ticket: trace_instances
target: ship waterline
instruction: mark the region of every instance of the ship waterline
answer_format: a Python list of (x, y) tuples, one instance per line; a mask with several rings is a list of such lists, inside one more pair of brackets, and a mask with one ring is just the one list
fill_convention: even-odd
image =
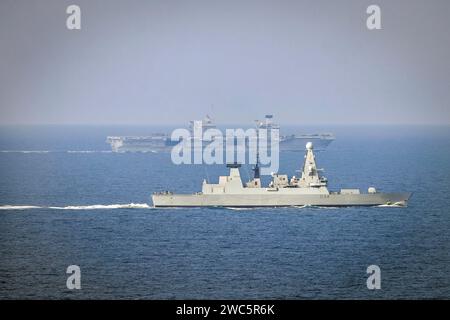
[[(382, 205), (405, 206), (412, 193), (385, 193), (371, 194), (343, 195), (339, 193), (324, 195), (300, 195), (279, 193), (268, 196), (265, 190), (260, 194), (239, 194), (215, 195), (195, 194), (191, 195), (175, 194), (161, 194), (152, 196), (153, 203), (155, 207), (249, 207), (284, 207), (307, 206), (333, 207), (362, 206), (377, 206)], [(266, 191), (270, 193), (275, 191)]]

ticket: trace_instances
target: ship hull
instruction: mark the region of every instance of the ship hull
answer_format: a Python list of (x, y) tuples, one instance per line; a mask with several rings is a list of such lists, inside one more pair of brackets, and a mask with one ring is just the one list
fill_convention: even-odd
[(389, 205), (406, 205), (412, 193), (375, 193), (373, 194), (333, 194), (325, 195), (321, 194), (309, 195), (278, 195), (256, 194), (249, 195), (235, 194), (220, 195), (206, 194), (193, 194), (189, 195), (181, 194), (156, 194), (152, 195), (152, 199), (154, 207), (279, 207), (302, 206), (326, 206), (330, 207), (351, 206), (366, 206)]
[[(107, 137), (107, 143), (109, 143), (113, 152), (121, 153), (134, 152), (142, 153), (151, 152), (170, 152), (174, 146), (180, 143), (180, 141), (172, 141), (169, 137), (159, 136), (154, 137), (149, 136), (147, 137)], [(312, 142), (315, 146), (315, 150), (324, 150), (335, 138), (305, 137), (301, 136), (289, 136), (283, 137), (279, 142), (279, 151), (303, 151), (304, 147), (308, 142)], [(212, 142), (209, 141), (202, 141), (203, 148), (207, 146)], [(248, 143), (246, 143), (246, 149), (250, 149)], [(223, 145), (225, 149), (226, 144), (224, 140)], [(192, 148), (194, 147), (192, 143)]]

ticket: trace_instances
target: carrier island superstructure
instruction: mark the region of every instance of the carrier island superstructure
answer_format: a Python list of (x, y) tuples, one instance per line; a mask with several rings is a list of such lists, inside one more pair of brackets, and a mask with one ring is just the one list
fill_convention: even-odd
[(272, 180), (267, 187), (262, 187), (258, 163), (254, 166), (254, 175), (253, 179), (244, 184), (241, 178), (239, 170), (240, 165), (235, 163), (227, 165), (230, 170), (229, 176), (220, 176), (217, 184), (211, 184), (203, 180), (202, 191), (194, 194), (175, 194), (169, 191), (154, 193), (152, 197), (153, 205), (157, 207), (276, 207), (299, 206), (351, 206), (406, 205), (412, 193), (406, 192), (384, 193), (379, 192), (373, 187), (369, 187), (367, 193), (363, 193), (358, 189), (344, 189), (334, 192), (327, 189), (327, 179), (319, 173), (321, 171), (317, 168), (312, 142), (307, 142), (305, 158), (300, 177), (289, 177), (283, 174), (272, 174)]

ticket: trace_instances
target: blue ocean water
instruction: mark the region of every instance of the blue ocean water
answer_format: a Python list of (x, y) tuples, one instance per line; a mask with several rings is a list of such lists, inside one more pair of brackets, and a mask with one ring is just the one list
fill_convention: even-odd
[[(165, 130), (158, 128), (130, 127), (29, 126), (29, 127), (0, 127), (0, 299), (23, 298), (80, 299), (84, 298), (171, 299), (248, 299), (283, 298), (287, 299), (322, 298), (328, 299), (433, 298), (450, 298), (450, 127), (392, 126), (360, 126), (325, 128), (336, 134), (337, 140), (316, 156), (319, 166), (325, 168), (330, 188), (357, 187), (365, 190), (372, 185), (383, 191), (410, 191), (414, 193), (407, 208), (379, 207), (359, 208), (276, 208), (239, 210), (223, 208), (181, 209), (155, 209), (151, 207), (151, 192), (168, 189), (188, 193), (199, 191), (204, 177), (212, 181), (227, 171), (223, 166), (173, 165), (167, 153), (117, 154), (108, 152), (109, 146), (104, 142), (107, 135), (142, 134)], [(293, 175), (303, 162), (303, 152), (281, 153), (280, 171)], [(66, 288), (66, 267), (74, 264), (80, 266), (82, 289), (71, 291)], [(381, 290), (368, 290), (366, 268), (374, 264), (381, 268)], [(302, 128), (301, 132), (323, 131), (324, 128)], [(243, 178), (250, 176), (249, 168), (242, 168)]]

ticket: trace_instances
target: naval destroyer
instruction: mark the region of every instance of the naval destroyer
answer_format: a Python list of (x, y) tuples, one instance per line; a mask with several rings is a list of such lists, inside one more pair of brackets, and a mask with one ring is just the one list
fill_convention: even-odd
[(411, 195), (409, 192), (391, 193), (380, 193), (373, 187), (369, 187), (367, 193), (363, 193), (358, 189), (342, 189), (338, 191), (329, 191), (327, 187), (327, 179), (318, 172), (322, 171), (317, 168), (312, 143), (308, 142), (306, 146), (305, 160), (299, 177), (294, 176), (289, 179), (288, 175), (273, 173), (271, 183), (266, 187), (261, 186), (260, 169), (257, 162), (254, 168), (254, 176), (252, 180), (244, 184), (241, 178), (239, 170), (240, 165), (236, 163), (226, 165), (230, 168), (229, 176), (220, 176), (217, 184), (211, 184), (203, 180), (202, 191), (194, 194), (175, 194), (169, 191), (154, 193), (152, 199), (154, 207), (275, 207), (298, 206), (363, 206), (394, 205), (405, 206)]
[[(156, 133), (146, 136), (108, 136), (106, 142), (110, 145), (113, 152), (121, 153), (130, 152), (170, 152), (172, 147), (183, 141), (179, 140), (171, 140), (170, 134), (164, 133)], [(324, 150), (335, 138), (333, 134), (329, 133), (314, 133), (310, 134), (291, 134), (279, 136), (279, 151), (297, 151), (302, 149), (305, 144), (309, 141), (314, 143), (316, 150)], [(194, 129), (201, 129), (203, 132), (209, 129), (215, 129), (217, 128), (212, 119), (208, 115), (202, 120), (190, 121), (189, 130), (193, 136)], [(273, 115), (266, 115), (264, 120), (256, 120), (256, 129), (280, 129), (279, 125), (273, 122)], [(209, 141), (205, 141), (204, 145), (207, 145)], [(187, 141), (189, 144), (193, 141)]]

